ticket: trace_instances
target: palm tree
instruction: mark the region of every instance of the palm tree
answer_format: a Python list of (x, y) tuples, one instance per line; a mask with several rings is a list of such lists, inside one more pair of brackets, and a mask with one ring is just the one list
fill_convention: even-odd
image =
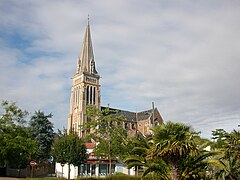
[(194, 140), (197, 146), (198, 152), (198, 153), (194, 155), (190, 154), (181, 162), (180, 163), (179, 173), (181, 177), (181, 179), (212, 179), (213, 176), (212, 169), (217, 167), (218, 168), (223, 168), (223, 164), (217, 159), (215, 157), (219, 155), (219, 151), (210, 151), (209, 148), (212, 143), (209, 139), (205, 139), (200, 137), (201, 136), (195, 136)]
[(236, 180), (240, 179), (240, 160), (235, 158), (236, 157), (229, 157), (227, 158), (221, 159), (220, 161), (222, 164), (223, 165), (222, 168), (219, 168), (215, 170), (215, 177), (220, 180), (230, 179), (231, 180)]
[(217, 167), (221, 169), (224, 165), (217, 159), (212, 158), (219, 154), (217, 151), (208, 151), (204, 149), (211, 143), (209, 140), (200, 138), (199, 134), (191, 130), (191, 127), (181, 123), (177, 123), (167, 122), (167, 123), (156, 127), (152, 129), (154, 133), (152, 137), (145, 138), (140, 136), (133, 141), (134, 147), (132, 151), (132, 154), (127, 157), (124, 162), (129, 166), (127, 167), (141, 166), (145, 167), (143, 174), (143, 177), (150, 174), (151, 176), (158, 175), (158, 179), (187, 180), (185, 179), (202, 179), (211, 178), (212, 173), (211, 168)]
[(167, 123), (156, 127), (153, 129), (154, 135), (152, 141), (153, 145), (151, 149), (151, 153), (147, 156), (151, 159), (158, 158), (162, 159), (169, 165), (171, 177), (172, 180), (176, 180), (180, 179), (180, 166), (182, 161), (186, 160), (186, 157), (187, 159), (189, 155), (197, 155), (198, 151), (197, 146), (194, 140), (194, 138), (199, 135), (198, 134), (194, 132), (190, 131), (190, 126), (181, 123), (177, 123), (167, 122)]
[(156, 175), (158, 179), (163, 179), (165, 180), (170, 179), (168, 172), (168, 167), (166, 163), (161, 159), (148, 159), (147, 157), (151, 148), (151, 142), (150, 144), (151, 137), (146, 138), (144, 137), (140, 134), (138, 134), (132, 141), (132, 142), (134, 146), (130, 155), (125, 158), (124, 163), (128, 165), (126, 166), (129, 168), (135, 167), (136, 170), (136, 172), (138, 167), (144, 167), (144, 171), (142, 175), (143, 177), (151, 173), (152, 177), (156, 177)]
[(217, 129), (216, 131), (213, 131), (213, 139), (217, 139), (217, 140), (213, 145), (212, 147), (216, 150), (220, 151), (220, 155), (216, 157), (222, 164), (222, 167), (216, 168), (214, 169), (215, 177), (218, 179), (229, 179), (231, 180), (240, 179), (240, 132), (235, 130), (234, 130), (230, 133), (226, 132), (226, 131)]
[(190, 179), (207, 179), (207, 178), (211, 179), (212, 176), (211, 169), (216, 167), (221, 168), (223, 168), (223, 164), (219, 161), (218, 160), (213, 158), (214, 157), (219, 153), (217, 152), (213, 152), (203, 151), (198, 154), (194, 156), (191, 155), (187, 156), (185, 160), (181, 162), (180, 161), (179, 172), (179, 179), (185, 179), (183, 180)]

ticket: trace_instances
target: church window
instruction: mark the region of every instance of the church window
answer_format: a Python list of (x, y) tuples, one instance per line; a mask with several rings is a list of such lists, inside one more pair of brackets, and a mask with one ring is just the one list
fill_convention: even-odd
[(78, 87), (78, 103), (79, 105), (80, 93), (80, 87)]
[(77, 88), (75, 88), (75, 103), (77, 106)]
[(128, 129), (128, 123), (125, 123), (125, 129)]
[(94, 87), (93, 90), (93, 103), (95, 106), (96, 100), (96, 87)]
[(78, 87), (78, 105), (80, 101), (79, 102), (80, 98), (80, 87)]
[(73, 91), (72, 103), (75, 104), (75, 91)]
[(78, 98), (78, 88), (75, 88), (76, 97), (75, 95), (76, 99), (75, 100), (77, 106)]
[(74, 131), (77, 132), (78, 127), (77, 129), (77, 123), (75, 123)]
[(78, 105), (79, 92), (78, 88), (79, 89), (77, 86), (76, 91), (76, 104)]
[(90, 104), (92, 104), (92, 94), (93, 96), (92, 91), (92, 85), (90, 88)]
[(74, 105), (76, 105), (76, 96), (77, 96), (76, 92), (76, 88), (74, 88)]
[(135, 129), (135, 124), (134, 123), (130, 124), (133, 126), (130, 128)]
[(86, 104), (89, 104), (89, 86), (87, 86), (86, 95)]

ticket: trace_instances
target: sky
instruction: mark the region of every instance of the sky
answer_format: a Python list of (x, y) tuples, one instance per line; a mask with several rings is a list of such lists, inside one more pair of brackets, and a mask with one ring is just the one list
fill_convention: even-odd
[(240, 22), (240, 1), (236, 0), (153, 0), (149, 1), (143, 0), (46, 0), (37, 1), (31, 0), (0, 0), (0, 99), (16, 102), (20, 108), (28, 110), (31, 115), (38, 110), (53, 114), (52, 121), (56, 130), (67, 126), (67, 119), (69, 111), (69, 103), (71, 87), (71, 78), (74, 74), (77, 64), (77, 58), (80, 54), (84, 34), (89, 14), (96, 67), (101, 77), (101, 97), (102, 105), (132, 111), (139, 111), (151, 109), (153, 101), (165, 121), (181, 122), (191, 126), (197, 131), (201, 131), (201, 137), (210, 138), (213, 130), (220, 128), (230, 131), (234, 129), (239, 129), (240, 119)]

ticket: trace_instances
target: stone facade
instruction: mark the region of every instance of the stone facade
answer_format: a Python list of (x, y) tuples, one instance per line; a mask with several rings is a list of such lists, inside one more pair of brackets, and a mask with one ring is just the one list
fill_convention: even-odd
[(86, 114), (86, 105), (94, 105), (98, 108), (100, 108), (100, 85), (99, 81), (100, 77), (96, 70), (93, 52), (92, 42), (91, 38), (89, 21), (88, 22), (83, 42), (82, 50), (79, 58), (78, 59), (77, 67), (75, 75), (72, 78), (72, 85), (70, 103), (70, 112), (68, 118), (68, 132), (71, 130), (76, 132), (81, 138), (85, 132), (80, 129), (81, 125), (82, 125), (87, 121)]
[[(134, 112), (117, 109), (109, 108), (112, 110), (117, 111), (117, 115), (122, 115), (126, 120), (126, 121), (123, 125), (124, 128), (128, 130), (128, 133), (134, 135), (132, 134), (140, 133), (145, 136), (147, 136), (151, 134), (153, 132), (149, 129), (152, 127), (156, 125), (164, 123), (163, 122), (163, 120), (157, 108), (155, 108), (139, 112)], [(103, 109), (107, 107), (101, 107)], [(154, 122), (153, 120), (154, 118)]]

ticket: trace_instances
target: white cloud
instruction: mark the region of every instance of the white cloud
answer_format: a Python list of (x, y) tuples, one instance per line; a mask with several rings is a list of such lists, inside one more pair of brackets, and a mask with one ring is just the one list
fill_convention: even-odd
[[(223, 127), (229, 130), (237, 127), (239, 120), (240, 108), (239, 98), (240, 84), (238, 76), (240, 67), (239, 53), (240, 38), (239, 31), (240, 5), (238, 1), (164, 1), (113, 1), (105, 0), (100, 2), (96, 1), (25, 1), (20, 2), (12, 1), (0, 1), (0, 8), (0, 65), (1, 99), (9, 99), (17, 102), (31, 111), (42, 109), (48, 113), (53, 112), (54, 116), (53, 120), (56, 127), (60, 128), (67, 125), (67, 120), (71, 83), (70, 79), (75, 70), (76, 59), (79, 54), (86, 24), (87, 14), (90, 14), (91, 28), (97, 68), (102, 78), (102, 101), (105, 106), (108, 102), (112, 106), (135, 111), (151, 108), (151, 100), (155, 102), (165, 120), (181, 121), (190, 124), (196, 129), (202, 131), (204, 136), (209, 136), (212, 129)], [(14, 34), (18, 34), (17, 38), (13, 40)], [(21, 44), (21, 40), (26, 40), (25, 44)]]

